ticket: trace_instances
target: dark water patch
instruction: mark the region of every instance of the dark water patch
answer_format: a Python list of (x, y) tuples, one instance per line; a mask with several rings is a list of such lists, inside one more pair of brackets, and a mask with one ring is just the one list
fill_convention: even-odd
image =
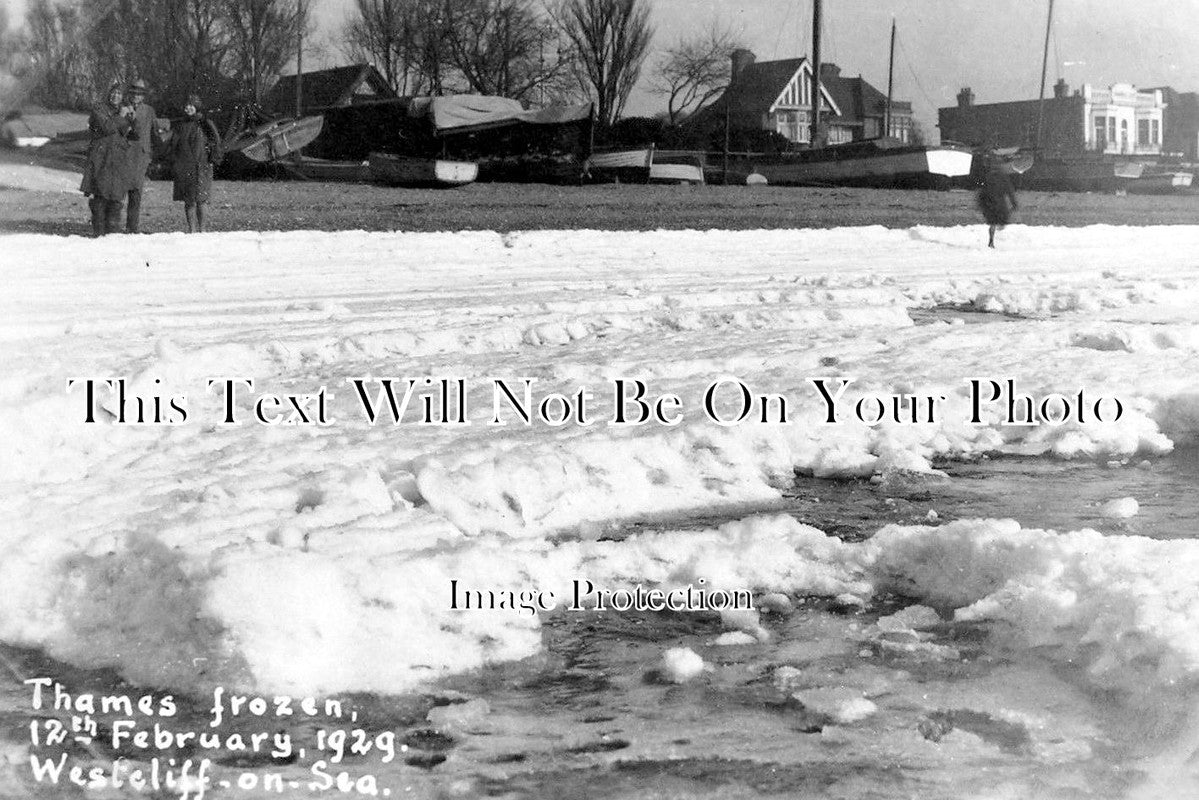
[(454, 747), (456, 742), (453, 737), (433, 729), (427, 728), (407, 732), (400, 742), (411, 749), (436, 752), (448, 750)]
[[(1199, 450), (1192, 447), (1161, 456), (1128, 458), (1114, 461), (1090, 459), (1067, 460), (1041, 456), (994, 455), (969, 461), (938, 460), (933, 466), (947, 474), (948, 480), (915, 473), (897, 473), (878, 480), (829, 480), (800, 475), (786, 494), (790, 507), (786, 510), (800, 521), (848, 541), (863, 541), (886, 524), (935, 525), (962, 518), (1013, 518), (1024, 527), (1065, 531), (1092, 528), (1108, 534), (1141, 535), (1159, 539), (1194, 538), (1199, 532)], [(1137, 515), (1123, 520), (1104, 514), (1104, 503), (1124, 497), (1134, 497), (1140, 506)]]
[(610, 752), (626, 749), (630, 746), (630, 742), (626, 740), (617, 738), (610, 738), (586, 743), (568, 748), (564, 752), (573, 755)]
[(546, 797), (544, 786), (554, 786), (553, 796), (581, 800), (618, 798), (673, 797), (686, 798), (777, 797), (799, 798), (820, 796), (839, 784), (856, 785), (868, 782), (886, 788), (890, 796), (906, 795), (912, 783), (897, 766), (869, 761), (825, 761), (801, 764), (785, 764), (750, 760), (684, 758), (680, 759), (644, 759), (619, 761), (609, 766), (516, 776), (504, 779), (485, 778), (478, 787), (486, 795), (496, 797)]
[(971, 303), (964, 304), (946, 304), (929, 307), (913, 307), (908, 309), (908, 315), (917, 326), (945, 323), (953, 324), (956, 320), (968, 325), (1008, 322), (1027, 321), (1032, 318), (1026, 316), (1004, 312), (995, 312), (984, 310)]
[(410, 766), (431, 770), (447, 760), (447, 756), (443, 753), (417, 753), (405, 757), (404, 763)]
[[(950, 492), (938, 498), (937, 509), (943, 519), (962, 517), (1011, 517), (1023, 526), (1064, 531), (1090, 527), (1108, 534), (1140, 535), (1161, 539), (1195, 538), (1199, 531), (1199, 449), (1192, 448), (1157, 457), (1131, 459), (1111, 462), (1090, 460), (1065, 461), (1045, 458), (1004, 457), (969, 463), (947, 464), (943, 468), (951, 475)], [(1139, 507), (1136, 516), (1125, 519), (1105, 515), (1104, 504), (1123, 497), (1134, 497)]]
[(1021, 724), (995, 718), (990, 714), (969, 709), (937, 710), (920, 721), (918, 728), (926, 740), (937, 742), (954, 729), (960, 729), (974, 734), (986, 741), (991, 742), (1005, 752), (1022, 755), (1028, 753), (1032, 746), (1032, 740), (1026, 727)]

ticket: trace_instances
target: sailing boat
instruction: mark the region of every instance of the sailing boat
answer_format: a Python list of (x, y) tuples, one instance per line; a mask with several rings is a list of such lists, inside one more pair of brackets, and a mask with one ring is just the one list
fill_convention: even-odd
[[(771, 185), (863, 186), (893, 188), (948, 188), (970, 174), (973, 154), (969, 148), (948, 144), (936, 146), (910, 145), (889, 136), (831, 145), (822, 145), (820, 73), (821, 0), (814, 0), (811, 87), (812, 106), (810, 148), (750, 160), (741, 169), (762, 174)], [(895, 31), (894, 22), (892, 28), (885, 131), (889, 133), (891, 124)]]
[(1067, 156), (1058, 154), (1046, 155), (1041, 152), (1044, 121), (1045, 87), (1053, 17), (1053, 0), (1049, 0), (1044, 44), (1036, 136), (1032, 151), (1033, 161), (1031, 166), (1016, 179), (1016, 183), (1021, 189), (1051, 191), (1086, 191), (1115, 192), (1127, 190), (1131, 183), (1142, 177), (1146, 163), (1137, 159), (1123, 158), (1100, 153)]

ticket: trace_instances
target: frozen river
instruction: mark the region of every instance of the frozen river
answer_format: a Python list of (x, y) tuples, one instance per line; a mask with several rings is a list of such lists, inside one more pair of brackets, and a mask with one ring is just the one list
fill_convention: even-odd
[[(0, 360), (0, 794), (132, 796), (134, 790), (35, 780), (29, 761), (67, 755), (67, 766), (212, 760), (211, 793), (224, 797), (315, 796), (329, 790), (311, 770), (334, 753), (330, 732), (360, 730), (364, 741), (402, 743), (386, 761), (378, 747), (340, 760), (356, 792), (426, 797), (1161, 797), (1162, 787), (1197, 787), (1192, 755), (1199, 742), (1199, 543), (1195, 542), (1199, 461), (1199, 227), (1011, 228), (990, 252), (979, 227), (751, 232), (326, 233), (165, 235), (100, 240), (6, 236)], [(117, 735), (120, 714), (97, 712), (94, 742), (31, 742), (30, 719), (72, 721), (72, 710), (32, 709), (29, 677), (46, 677), (77, 693), (178, 698), (174, 729), (288, 735), (286, 755), (180, 743), (138, 750)], [(577, 581), (610, 590), (750, 592), (756, 611), (573, 611), (565, 606)], [(339, 699), (357, 716), (210, 721), (215, 692)], [(500, 608), (453, 609), (455, 585)], [(553, 599), (537, 612), (509, 606), (523, 592)]]

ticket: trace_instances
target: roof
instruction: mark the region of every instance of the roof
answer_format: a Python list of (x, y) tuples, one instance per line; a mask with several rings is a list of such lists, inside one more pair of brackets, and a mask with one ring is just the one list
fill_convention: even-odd
[[(374, 67), (366, 64), (346, 66), (303, 73), (301, 83), (303, 111), (307, 112), (351, 104), (360, 87), (367, 84), (377, 99), (391, 99), (397, 96), (382, 76)], [(281, 77), (263, 99), (262, 106), (275, 111), (294, 111), (296, 84), (296, 74)]]
[[(821, 81), (843, 114), (832, 119), (843, 124), (860, 124), (867, 116), (880, 117), (886, 114), (887, 96), (861, 77), (847, 77), (840, 74), (840, 69), (834, 64), (823, 64)], [(911, 113), (911, 104), (907, 101), (899, 101), (892, 99), (892, 112)]]
[[(701, 124), (723, 118), (727, 102), (730, 117), (737, 121), (735, 125), (756, 127), (758, 119), (768, 112), (793, 78), (808, 62), (806, 57), (770, 61), (752, 62), (743, 68), (723, 95), (689, 119), (688, 124)], [(844, 125), (861, 125), (866, 116), (883, 116), (886, 105), (886, 96), (859, 76), (853, 78), (842, 76), (837, 65), (825, 62), (821, 67), (821, 85), (835, 112), (828, 119)], [(910, 102), (892, 100), (893, 111), (911, 113)]]

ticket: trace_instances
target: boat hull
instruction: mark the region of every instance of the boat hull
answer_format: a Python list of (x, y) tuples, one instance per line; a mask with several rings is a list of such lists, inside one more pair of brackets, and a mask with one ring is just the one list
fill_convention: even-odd
[(646, 183), (649, 179), (649, 172), (652, 161), (653, 149), (648, 147), (619, 151), (594, 153), (586, 160), (585, 173), (588, 179), (594, 182), (607, 183), (615, 182), (622, 183)]
[(1114, 192), (1127, 190), (1133, 182), (1142, 176), (1145, 166), (1143, 162), (1128, 160), (1113, 160), (1098, 158), (1089, 159), (1037, 158), (1030, 169), (1017, 178), (1018, 188), (1032, 191), (1103, 192)]
[(226, 149), (226, 154), (239, 156), (252, 162), (267, 163), (298, 151), (316, 139), (323, 127), (323, 118), (319, 116), (312, 116), (298, 119), (276, 120), (248, 131), (229, 143)]
[(367, 163), (350, 161), (336, 161), (304, 157), (294, 162), (283, 161), (289, 168), (297, 177), (313, 181), (332, 182), (365, 182), (371, 180), (372, 174)]
[(478, 176), (478, 165), (473, 162), (456, 161), (441, 159), (405, 157), (381, 153), (371, 153), (369, 157), (369, 167), (372, 178), (379, 182), (394, 186), (420, 188), (451, 188), (466, 185), (475, 181)]
[(1171, 171), (1146, 174), (1128, 184), (1129, 193), (1146, 194), (1166, 194), (1187, 192), (1191, 189), (1194, 178), (1193, 173), (1182, 171)]
[(695, 164), (667, 163), (655, 163), (650, 166), (649, 173), (649, 182), (667, 184), (701, 184), (705, 183), (703, 167)]
[(889, 188), (949, 188), (955, 180), (959, 180), (970, 174), (973, 155), (969, 150), (949, 147), (901, 147), (862, 152), (829, 148), (748, 161), (750, 170), (763, 176), (771, 186), (855, 186)]

